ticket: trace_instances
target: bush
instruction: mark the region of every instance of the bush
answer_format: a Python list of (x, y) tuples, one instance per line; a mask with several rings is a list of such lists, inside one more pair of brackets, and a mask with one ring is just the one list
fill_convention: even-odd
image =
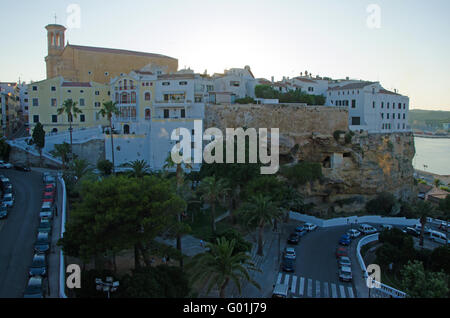
[(347, 144), (351, 143), (353, 135), (349, 132), (350, 133), (346, 133), (345, 138), (345, 143)]
[(108, 160), (99, 160), (97, 163), (97, 168), (104, 176), (109, 175), (111, 175), (113, 167), (113, 163)]
[(253, 98), (249, 97), (244, 97), (246, 98), (240, 98), (235, 100), (236, 103), (241, 104), (256, 104), (256, 102)]
[(297, 165), (282, 168), (281, 173), (284, 176), (290, 181), (292, 185), (297, 186), (305, 184), (309, 181), (313, 181), (318, 179), (322, 177), (322, 168), (321, 164), (317, 163), (309, 162), (300, 162), (296, 164)]
[(373, 214), (389, 215), (391, 213), (393, 206), (394, 206), (396, 201), (395, 196), (390, 193), (386, 192), (381, 192), (383, 193), (378, 194), (376, 198), (366, 203), (366, 211)]
[(336, 130), (335, 132), (334, 130), (333, 136), (336, 141), (339, 141), (341, 134), (345, 134), (345, 131), (340, 130)]
[(233, 252), (233, 256), (241, 252), (246, 253), (246, 252), (250, 252), (253, 244), (245, 240), (241, 233), (236, 230), (232, 228), (229, 228), (217, 234), (212, 237), (211, 242), (216, 242), (216, 239), (220, 237), (224, 237), (229, 241), (233, 240), (233, 238), (236, 242)]

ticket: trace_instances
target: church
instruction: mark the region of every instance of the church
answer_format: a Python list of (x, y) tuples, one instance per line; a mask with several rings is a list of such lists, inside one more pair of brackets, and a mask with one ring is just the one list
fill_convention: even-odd
[(164, 69), (166, 73), (176, 72), (178, 68), (178, 60), (168, 56), (152, 53), (137, 52), (126, 50), (74, 45), (65, 42), (65, 34), (66, 28), (58, 24), (50, 24), (46, 26), (48, 45), (48, 54), (45, 58), (47, 79), (62, 76), (66, 81), (77, 82), (94, 82), (106, 84), (112, 79), (122, 74), (126, 74), (134, 70), (138, 70), (149, 64), (155, 65)]

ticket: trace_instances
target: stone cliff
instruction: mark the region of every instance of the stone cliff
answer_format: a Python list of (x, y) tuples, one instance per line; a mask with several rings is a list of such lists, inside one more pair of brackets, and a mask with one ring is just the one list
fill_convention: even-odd
[(338, 107), (287, 105), (210, 105), (205, 108), (205, 127), (216, 127), (220, 129), (239, 127), (256, 128), (280, 128), (280, 163), (303, 161), (319, 162), (322, 166), (323, 178), (299, 188), (300, 192), (304, 194), (306, 203), (314, 203), (313, 213), (323, 215), (330, 211), (350, 213), (363, 210), (366, 202), (382, 191), (393, 193), (399, 199), (407, 200), (414, 196), (414, 185), (412, 160), (415, 153), (414, 142), (412, 133), (392, 134), (369, 134), (362, 132), (348, 133), (348, 113), (346, 109)]

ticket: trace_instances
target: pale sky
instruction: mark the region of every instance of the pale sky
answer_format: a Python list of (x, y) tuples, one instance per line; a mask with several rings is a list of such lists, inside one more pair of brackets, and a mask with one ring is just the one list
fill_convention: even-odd
[[(228, 68), (249, 66), (256, 77), (280, 79), (284, 76), (293, 77), (306, 70), (314, 75), (336, 78), (351, 78), (379, 81), (387, 89), (396, 89), (402, 94), (410, 96), (410, 108), (450, 110), (450, 93), (448, 77), (450, 73), (449, 13), (450, 1), (446, 0), (304, 0), (132, 0), (125, 1), (105, 0), (27, 0), (0, 3), (0, 81), (41, 80), (45, 78), (45, 65), (44, 58), (47, 54), (46, 25), (55, 22), (53, 15), (57, 14), (57, 23), (67, 26), (76, 20), (71, 12), (66, 12), (70, 4), (77, 4), (80, 9), (79, 28), (69, 28), (65, 38), (72, 44), (124, 49), (162, 54), (178, 58), (180, 68), (189, 67), (202, 74), (206, 68), (208, 73), (221, 72)], [(374, 13), (366, 11), (370, 4), (376, 4), (380, 10), (379, 28), (369, 28), (367, 21), (373, 21)]]

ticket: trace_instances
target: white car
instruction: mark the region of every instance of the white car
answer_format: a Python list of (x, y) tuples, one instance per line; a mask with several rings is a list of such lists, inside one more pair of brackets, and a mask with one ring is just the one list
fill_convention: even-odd
[(351, 282), (352, 280), (352, 272), (350, 267), (346, 266), (341, 266), (339, 270), (339, 280), (342, 281)]
[(341, 268), (341, 266), (351, 267), (351, 261), (349, 257), (345, 256), (341, 256), (341, 258), (340, 256), (338, 260), (338, 264)]
[(296, 259), (296, 253), (294, 248), (290, 247), (286, 247), (284, 252), (285, 256), (285, 257), (293, 259)]
[(8, 194), (4, 194), (3, 200), (3, 204), (7, 206), (8, 207), (12, 207), (14, 204), (14, 198), (12, 193), (6, 193)]
[(44, 202), (42, 205), (40, 213), (40, 218), (43, 219), (52, 219), (53, 217), (53, 208), (50, 202)]
[(377, 228), (376, 230), (373, 226), (366, 224), (361, 224), (359, 227), (359, 231), (364, 234), (372, 234), (377, 232)]
[(317, 225), (310, 223), (306, 223), (303, 225), (305, 229), (309, 232), (315, 230), (317, 227)]
[(361, 234), (361, 232), (355, 229), (351, 229), (347, 231), (347, 235), (351, 238), (354, 239), (352, 238), (356, 238), (360, 236)]
[(381, 226), (382, 230), (390, 230), (394, 227), (393, 226), (388, 224), (384, 224)]

